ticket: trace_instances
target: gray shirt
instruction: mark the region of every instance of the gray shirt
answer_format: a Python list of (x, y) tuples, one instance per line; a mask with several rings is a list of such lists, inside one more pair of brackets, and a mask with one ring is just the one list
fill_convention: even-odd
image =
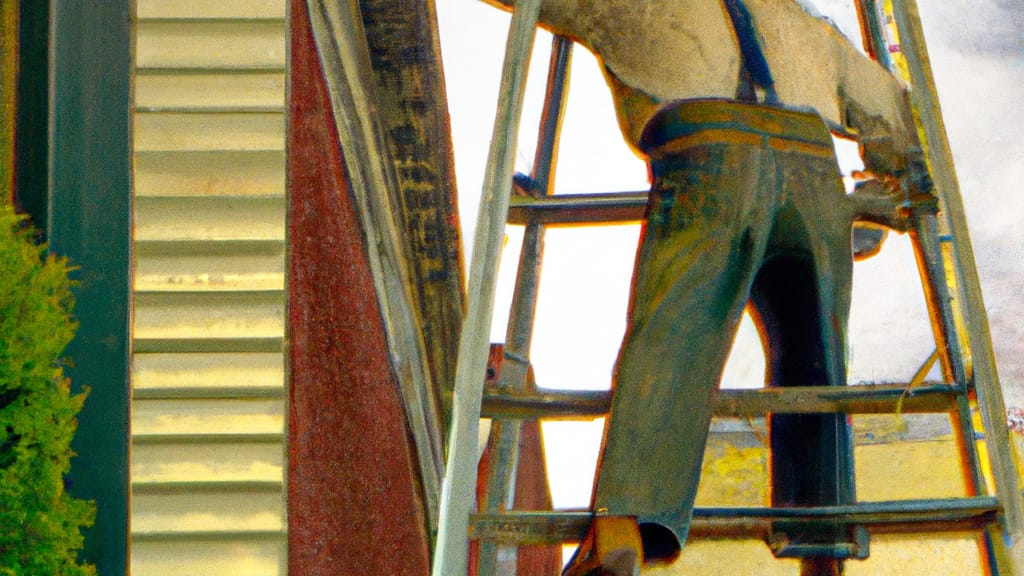
[[(742, 59), (731, 22), (722, 0), (542, 0), (540, 19), (544, 27), (572, 38), (592, 51), (604, 66), (616, 103), (619, 125), (627, 142), (635, 148), (642, 130), (661, 102), (687, 99), (735, 97)], [(865, 158), (869, 169), (885, 172), (902, 163), (902, 154), (916, 146), (916, 137), (903, 86), (887, 71), (861, 53), (833, 26), (808, 12), (797, 0), (744, 0), (759, 34), (760, 44), (771, 69), (780, 101), (788, 107), (815, 110), (838, 132), (844, 132), (875, 143), (882, 142), (874, 158)]]

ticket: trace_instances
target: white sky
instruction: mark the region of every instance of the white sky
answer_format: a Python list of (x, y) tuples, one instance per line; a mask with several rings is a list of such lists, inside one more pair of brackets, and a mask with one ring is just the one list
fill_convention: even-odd
[[(920, 7), (970, 223), (1008, 405), (1024, 405), (1024, 309), (1024, 189), (1024, 146), (1016, 135), (1024, 119), (1024, 42), (1018, 33), (1024, 23), (1024, 7), (1019, 0), (920, 0)], [(539, 385), (554, 388), (607, 388), (624, 327), (626, 303), (639, 227), (554, 228), (547, 233), (544, 269), (531, 357)], [(437, 0), (459, 191), (459, 203), (468, 262), (493, 121), (509, 15), (476, 0)], [(850, 381), (906, 381), (934, 348), (909, 242), (891, 233), (882, 255), (855, 266), (854, 300), (850, 324)], [(593, 57), (580, 47), (574, 50), (569, 102), (563, 125), (555, 193), (642, 190), (648, 188), (645, 165), (625, 147), (615, 122), (610, 97)], [(546, 424), (545, 432), (556, 507), (587, 506), (601, 428), (598, 422)], [(543, 93), (550, 35), (538, 33), (523, 119), (516, 171), (529, 173)], [(748, 325), (739, 335), (723, 386), (759, 386), (763, 367), (756, 335)], [(521, 232), (511, 227), (503, 264), (492, 341), (502, 341)], [(818, 7), (848, 33), (856, 33), (856, 20), (846, 0), (817, 0)]]

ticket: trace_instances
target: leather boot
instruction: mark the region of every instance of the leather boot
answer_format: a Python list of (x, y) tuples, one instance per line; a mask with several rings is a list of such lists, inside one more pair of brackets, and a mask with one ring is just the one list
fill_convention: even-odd
[(596, 516), (572, 559), (563, 572), (563, 576), (639, 576), (643, 557), (643, 547), (640, 532), (635, 518), (622, 516)]

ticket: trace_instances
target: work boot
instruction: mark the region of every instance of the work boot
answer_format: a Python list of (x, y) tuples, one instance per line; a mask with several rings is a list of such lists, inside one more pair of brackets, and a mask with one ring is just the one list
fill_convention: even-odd
[(635, 518), (622, 516), (597, 516), (593, 520), (585, 536), (569, 564), (563, 572), (563, 576), (639, 576), (643, 557), (643, 547), (639, 529)]

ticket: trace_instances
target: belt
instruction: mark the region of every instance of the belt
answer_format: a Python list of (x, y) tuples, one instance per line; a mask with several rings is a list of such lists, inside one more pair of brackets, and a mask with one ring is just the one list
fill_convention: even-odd
[(647, 122), (638, 146), (654, 161), (693, 147), (710, 144), (731, 144), (769, 147), (777, 150), (797, 152), (825, 158), (834, 158), (834, 143), (826, 124), (817, 113), (762, 104), (720, 99), (680, 100), (665, 105)]

